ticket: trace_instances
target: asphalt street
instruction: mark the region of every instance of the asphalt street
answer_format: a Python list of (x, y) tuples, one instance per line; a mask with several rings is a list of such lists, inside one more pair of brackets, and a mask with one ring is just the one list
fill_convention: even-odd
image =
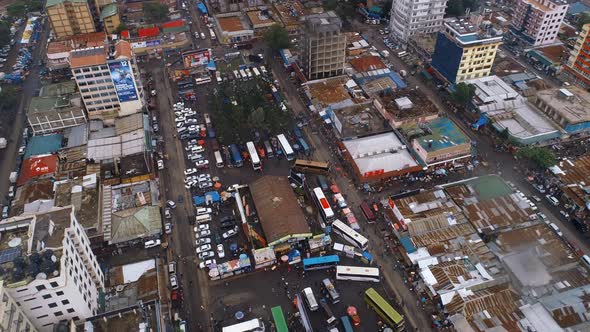
[[(43, 26), (38, 28), (41, 32), (35, 46), (33, 47), (30, 74), (21, 85), (22, 89), (18, 103), (15, 119), (13, 124), (2, 124), (2, 128), (11, 127), (12, 131), (9, 135), (5, 135), (8, 142), (7, 148), (0, 150), (0, 192), (1, 196), (0, 205), (4, 205), (6, 202), (5, 197), (10, 185), (9, 178), (9, 174), (14, 170), (18, 154), (18, 150), (21, 145), (23, 128), (26, 126), (26, 108), (31, 98), (36, 95), (36, 91), (41, 85), (39, 71), (39, 67), (36, 65), (39, 60), (43, 59), (45, 53), (46, 45), (49, 33), (49, 24), (46, 20)], [(16, 52), (13, 51), (11, 60), (5, 63), (5, 72), (9, 72), (16, 57)], [(20, 39), (24, 26), (23, 24), (15, 38)], [(17, 50), (19, 46), (17, 43), (14, 50)]]

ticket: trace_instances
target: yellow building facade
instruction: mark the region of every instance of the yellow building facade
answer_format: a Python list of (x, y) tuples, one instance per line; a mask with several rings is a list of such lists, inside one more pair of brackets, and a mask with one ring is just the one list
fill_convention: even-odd
[(121, 23), (120, 17), (118, 12), (118, 8), (116, 3), (112, 3), (100, 8), (100, 18), (103, 23), (105, 31), (109, 34), (114, 34), (117, 28)]
[(485, 77), (490, 75), (491, 69), (498, 49), (501, 44), (501, 41), (492, 42), (479, 44), (475, 46), (463, 46), (463, 54), (461, 58), (457, 75), (456, 82), (461, 82), (470, 79)]
[(46, 5), (46, 10), (51, 26), (53, 32), (57, 38), (66, 37), (86, 33), (96, 32), (96, 30), (89, 6), (86, 0), (47, 0)]

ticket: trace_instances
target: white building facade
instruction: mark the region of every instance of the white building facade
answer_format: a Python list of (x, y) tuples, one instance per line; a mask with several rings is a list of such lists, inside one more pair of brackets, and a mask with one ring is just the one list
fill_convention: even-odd
[(61, 208), (55, 208), (47, 212), (32, 216), (16, 217), (4, 221), (0, 227), (0, 234), (4, 238), (10, 238), (10, 232), (19, 229), (27, 229), (28, 239), (22, 243), (26, 247), (28, 260), (34, 252), (42, 256), (45, 251), (51, 250), (58, 267), (53, 273), (46, 274), (40, 273), (33, 279), (27, 276), (22, 280), (5, 284), (6, 291), (18, 302), (23, 312), (39, 331), (52, 331), (56, 324), (64, 321), (81, 320), (97, 315), (99, 307), (98, 300), (100, 291), (104, 290), (104, 277), (97, 260), (90, 248), (90, 242), (82, 226), (76, 219), (73, 206)]
[(405, 43), (412, 36), (423, 34), (438, 32), (442, 29), (444, 15), (447, 3), (447, 0), (401, 0), (393, 2), (390, 15), (390, 29), (392, 36)]
[(4, 281), (0, 281), (0, 331), (7, 332), (36, 332), (38, 331), (33, 324), (22, 310), (15, 300), (4, 287)]

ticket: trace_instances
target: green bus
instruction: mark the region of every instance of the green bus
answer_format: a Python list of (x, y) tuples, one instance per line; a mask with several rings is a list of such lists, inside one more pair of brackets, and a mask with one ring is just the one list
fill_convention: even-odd
[(374, 288), (370, 288), (365, 291), (364, 299), (366, 303), (393, 329), (396, 331), (403, 331), (405, 328), (405, 324), (404, 317), (397, 312)]
[(281, 306), (276, 306), (271, 308), (271, 311), (275, 325), (275, 328), (277, 332), (288, 332), (288, 329), (287, 325)]

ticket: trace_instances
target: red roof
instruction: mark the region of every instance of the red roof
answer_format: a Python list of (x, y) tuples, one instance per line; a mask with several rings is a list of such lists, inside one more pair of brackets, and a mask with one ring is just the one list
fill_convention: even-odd
[(378, 56), (363, 56), (365, 57), (356, 58), (349, 61), (353, 68), (358, 72), (365, 72), (375, 70), (388, 68), (385, 65)]
[(129, 30), (123, 30), (125, 31), (121, 31), (120, 36), (123, 38), (128, 39), (130, 38), (130, 34)]
[(138, 33), (139, 37), (149, 37), (158, 36), (160, 33), (160, 31), (158, 27), (154, 27), (150, 28), (146, 28), (138, 29)]
[(163, 28), (180, 27), (184, 26), (185, 25), (184, 20), (180, 19), (181, 20), (177, 20), (164, 23), (160, 26)]
[(57, 155), (47, 155), (49, 156), (36, 157), (24, 160), (22, 164), (21, 171), (19, 177), (17, 181), (17, 185), (20, 186), (32, 179), (38, 177), (48, 174), (54, 173), (57, 169), (58, 159)]

